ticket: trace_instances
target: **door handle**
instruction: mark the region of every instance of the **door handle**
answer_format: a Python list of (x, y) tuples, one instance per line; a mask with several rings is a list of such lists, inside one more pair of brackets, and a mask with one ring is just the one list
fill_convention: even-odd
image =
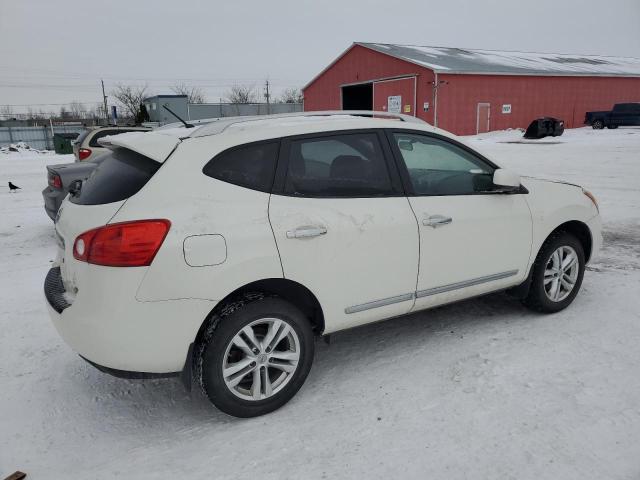
[(423, 226), (430, 226), (434, 228), (452, 223), (452, 218), (441, 215), (432, 215), (423, 219)]
[(323, 226), (300, 226), (293, 230), (286, 231), (286, 237), (290, 239), (301, 238), (310, 238), (319, 236), (327, 233), (327, 228)]

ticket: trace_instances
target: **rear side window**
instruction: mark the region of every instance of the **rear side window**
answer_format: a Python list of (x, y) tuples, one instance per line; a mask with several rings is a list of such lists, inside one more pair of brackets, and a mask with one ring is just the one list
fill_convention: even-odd
[(147, 183), (159, 168), (161, 164), (142, 155), (123, 148), (119, 148), (114, 151), (101, 157), (101, 161), (86, 181), (82, 185), (80, 193), (70, 197), (70, 202), (82, 205), (92, 205), (105, 204), (124, 200), (134, 195)]
[(86, 130), (82, 132), (72, 143), (76, 144), (81, 145), (82, 143), (91, 132), (91, 130)]
[(285, 185), (285, 192), (292, 195), (316, 197), (360, 197), (379, 196), (393, 194), (391, 182), (383, 152), (377, 135), (373, 133), (357, 133), (304, 139), (291, 141), (289, 150), (288, 169)]
[(236, 147), (221, 153), (208, 162), (203, 169), (203, 173), (208, 176), (222, 181), (262, 192), (270, 192), (273, 183), (279, 148), (279, 142), (260, 142)]

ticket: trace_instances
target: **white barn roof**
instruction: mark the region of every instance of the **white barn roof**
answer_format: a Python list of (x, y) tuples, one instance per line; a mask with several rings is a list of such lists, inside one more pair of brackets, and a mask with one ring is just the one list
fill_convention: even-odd
[(640, 76), (640, 59), (629, 57), (524, 52), (470, 49), (358, 42), (354, 45), (359, 45), (433, 70), (439, 73), (466, 74), (538, 75), (559, 76), (616, 76), (631, 77)]

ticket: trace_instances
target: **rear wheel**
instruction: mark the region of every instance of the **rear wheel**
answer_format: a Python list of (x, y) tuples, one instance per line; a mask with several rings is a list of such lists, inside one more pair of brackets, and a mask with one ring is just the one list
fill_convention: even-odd
[(535, 262), (531, 285), (528, 295), (523, 301), (528, 307), (537, 311), (549, 313), (556, 312), (565, 308), (572, 302), (580, 289), (584, 273), (585, 259), (583, 246), (575, 236), (565, 232), (560, 232), (549, 237), (542, 247)]
[(239, 417), (252, 417), (268, 413), (282, 406), (295, 395), (304, 382), (310, 370), (314, 352), (314, 336), (308, 320), (295, 306), (277, 297), (263, 297), (239, 304), (233, 303), (230, 313), (212, 321), (198, 349), (196, 359), (196, 374), (205, 393), (213, 404), (225, 413)]
[(595, 120), (592, 124), (592, 128), (595, 129), (603, 129), (604, 127), (605, 126), (603, 121), (601, 120)]

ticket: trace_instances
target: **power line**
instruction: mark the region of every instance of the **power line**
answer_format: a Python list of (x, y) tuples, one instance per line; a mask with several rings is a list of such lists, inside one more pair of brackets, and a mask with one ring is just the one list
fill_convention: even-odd
[(80, 102), (77, 100), (72, 100), (67, 102), (61, 103), (43, 103), (21, 104), (0, 104), (0, 106), (7, 107), (25, 107), (48, 106), (66, 106), (75, 102), (81, 103), (85, 105), (101, 105), (103, 102), (90, 102), (88, 101), (84, 102)]
[[(141, 76), (114, 75), (102, 75), (103, 79), (116, 82), (121, 81), (169, 81), (174, 82), (178, 81), (187, 82), (198, 82), (202, 81), (207, 82), (240, 83), (260, 83), (261, 79), (253, 77), (215, 77), (209, 76), (187, 77), (143, 75)], [(13, 70), (9, 72), (0, 72), (0, 77), (20, 79), (28, 78), (41, 79), (72, 79), (91, 80), (97, 76), (96, 74), (66, 72), (62, 72), (53, 74), (30, 74)], [(305, 83), (307, 80), (279, 77), (277, 78), (271, 78), (272, 83)]]
[[(51, 83), (12, 83), (14, 82), (2, 83), (0, 80), (0, 87), (15, 88), (63, 88), (67, 89), (88, 88), (95, 88), (94, 84), (90, 83), (59, 84)], [(190, 85), (204, 88), (208, 87), (211, 88), (230, 87), (249, 82), (223, 83), (200, 83), (194, 82)], [(165, 86), (170, 87), (174, 85), (164, 82), (145, 82), (143, 83), (132, 84), (132, 86)], [(270, 82), (271, 85), (276, 85), (282, 87), (299, 87), (298, 84)]]

